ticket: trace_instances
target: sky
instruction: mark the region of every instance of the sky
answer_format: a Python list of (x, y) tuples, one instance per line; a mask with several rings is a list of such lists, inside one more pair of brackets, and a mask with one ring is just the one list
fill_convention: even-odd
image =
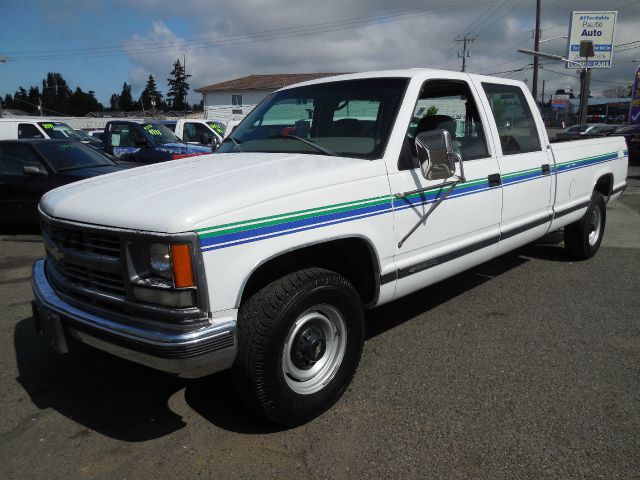
[[(190, 103), (202, 99), (194, 88), (251, 74), (365, 71), (398, 68), (426, 67), (459, 70), (461, 65), (456, 53), (462, 47), (454, 41), (466, 35), (474, 39), (466, 70), (471, 73), (494, 74), (532, 83), (531, 57), (516, 52), (517, 48), (533, 48), (532, 33), (535, 27), (535, 0), (333, 0), (292, 2), (283, 0), (235, 0), (222, 2), (217, 0), (96, 0), (89, 2), (85, 0), (3, 0), (0, 57), (8, 61), (0, 63), (0, 94), (13, 93), (21, 86), (40, 85), (47, 72), (60, 72), (72, 89), (94, 90), (99, 101), (108, 106), (111, 94), (121, 92), (124, 81), (130, 84), (135, 98), (139, 96), (150, 73), (154, 76), (160, 90), (166, 94), (169, 74), (176, 59), (185, 60), (191, 88)], [(568, 33), (570, 12), (574, 10), (619, 10), (614, 45), (628, 44), (614, 51), (612, 68), (592, 72), (591, 95), (600, 97), (606, 89), (631, 83), (640, 53), (640, 1), (626, 0), (542, 0), (542, 39), (541, 50), (566, 56), (567, 45), (562, 36)], [(544, 78), (546, 95), (568, 85), (579, 92), (579, 77), (560, 62), (545, 60), (540, 75), (539, 93)]]

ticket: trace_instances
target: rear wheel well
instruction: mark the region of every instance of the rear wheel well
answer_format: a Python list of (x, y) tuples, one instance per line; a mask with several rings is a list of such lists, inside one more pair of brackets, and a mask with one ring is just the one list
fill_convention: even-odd
[(340, 274), (349, 280), (354, 285), (364, 305), (372, 303), (377, 295), (378, 285), (376, 278), (379, 272), (379, 268), (373, 248), (368, 242), (360, 238), (343, 238), (304, 247), (284, 253), (259, 266), (251, 275), (242, 292), (241, 303), (263, 287), (275, 280), (295, 271), (312, 267), (324, 268)]
[(613, 186), (613, 177), (611, 174), (607, 174), (600, 177), (597, 181), (594, 190), (599, 192), (605, 197), (610, 196)]

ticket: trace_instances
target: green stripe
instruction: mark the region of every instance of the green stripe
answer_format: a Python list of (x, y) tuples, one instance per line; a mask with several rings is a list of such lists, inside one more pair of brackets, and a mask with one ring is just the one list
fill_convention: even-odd
[[(384, 197), (384, 200), (380, 201), (381, 200), (360, 203), (353, 205), (349, 205), (341, 207), (333, 208), (322, 207), (322, 209), (310, 209), (287, 214), (286, 218), (275, 218), (282, 217), (282, 215), (264, 218), (274, 218), (273, 220), (259, 220), (251, 221), (250, 225), (245, 222), (237, 222), (235, 227), (224, 228), (220, 227), (215, 227), (220, 229), (212, 232), (202, 233), (198, 234), (202, 238), (207, 238), (270, 226), (278, 224), (285, 224), (293, 221), (322, 216), (327, 214), (344, 212), (357, 209), (358, 208), (388, 203), (390, 204), (390, 197)], [(240, 223), (245, 223), (242, 225), (236, 225)]]
[[(203, 238), (207, 238), (244, 231), (257, 228), (264, 227), (335, 213), (339, 213), (363, 207), (391, 203), (392, 195), (383, 195), (359, 200), (339, 203), (257, 218), (197, 229), (198, 235)], [(556, 168), (569, 165), (576, 165), (611, 155), (607, 153), (564, 162), (556, 164)], [(438, 192), (442, 191), (442, 187), (437, 186), (430, 189), (404, 197), (409, 199), (427, 196), (437, 196)], [(456, 186), (454, 191), (459, 191), (469, 187), (488, 182), (485, 177), (461, 183)], [(507, 179), (537, 171), (540, 168), (533, 168), (503, 175), (502, 177)]]
[(356, 206), (373, 204), (377, 203), (384, 203), (384, 201), (389, 201), (391, 195), (384, 195), (382, 196), (372, 197), (365, 199), (358, 200), (334, 204), (291, 212), (262, 217), (253, 219), (229, 223), (211, 227), (206, 227), (194, 230), (197, 232), (205, 232), (214, 229), (219, 229), (242, 225), (249, 223), (254, 223), (276, 219), (284, 219), (290, 216), (300, 215), (306, 213), (317, 212), (321, 210), (336, 208), (341, 208), (351, 206)]

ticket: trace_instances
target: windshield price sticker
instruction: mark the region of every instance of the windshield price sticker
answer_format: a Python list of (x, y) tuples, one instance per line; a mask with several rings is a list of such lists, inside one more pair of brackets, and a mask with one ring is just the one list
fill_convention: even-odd
[(52, 129), (54, 128), (54, 124), (50, 123), (43, 123), (42, 126), (43, 128), (48, 129)]
[(162, 132), (158, 129), (153, 126), (154, 125), (148, 124), (144, 126), (145, 131), (146, 131), (150, 134), (156, 136), (162, 136)]
[(224, 127), (216, 123), (212, 122), (211, 122), (207, 124), (217, 133), (221, 135), (224, 135)]

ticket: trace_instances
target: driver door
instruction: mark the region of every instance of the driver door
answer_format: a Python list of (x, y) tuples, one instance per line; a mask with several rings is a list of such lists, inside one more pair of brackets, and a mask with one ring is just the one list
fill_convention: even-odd
[[(490, 136), (478, 110), (479, 103), (465, 76), (459, 80), (429, 80), (423, 84), (409, 125), (396, 171), (389, 171), (390, 184), (393, 197), (396, 252), (395, 261), (397, 272), (396, 297), (412, 292), (491, 258), (495, 253), (499, 239), (502, 202), (501, 184), (490, 181), (499, 170), (496, 158), (487, 140)], [(462, 156), (466, 181), (459, 183), (447, 198), (431, 214), (409, 238), (404, 238), (447, 189), (438, 187), (443, 180), (428, 181), (423, 177), (418, 163), (414, 143), (415, 136), (424, 131), (443, 130), (449, 131), (455, 152)], [(456, 174), (461, 175), (461, 165), (456, 163)]]

